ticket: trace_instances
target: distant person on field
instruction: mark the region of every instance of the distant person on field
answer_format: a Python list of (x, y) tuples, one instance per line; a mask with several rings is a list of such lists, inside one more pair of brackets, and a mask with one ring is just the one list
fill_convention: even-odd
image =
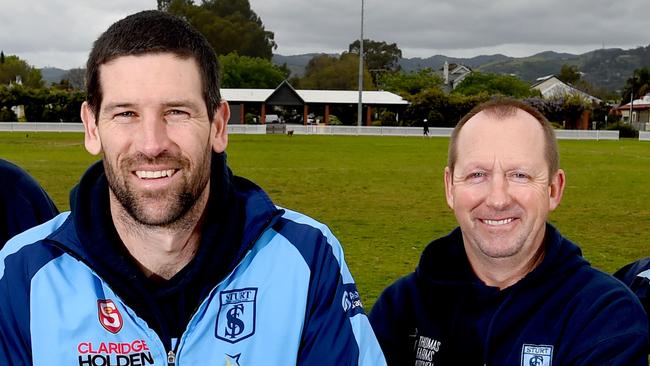
[(428, 120), (425, 118), (423, 121), (423, 134), (424, 136), (428, 136), (429, 132), (429, 127)]
[(58, 214), (58, 210), (51, 199), (34, 178), (29, 175), (25, 170), (6, 160), (0, 158), (0, 249), (12, 237), (26, 230), (51, 219)]
[(616, 279), (594, 268), (583, 258), (579, 247), (561, 235), (559, 231), (547, 222), (548, 216), (561, 202), (565, 185), (565, 175), (560, 167), (557, 144), (552, 126), (538, 111), (517, 100), (497, 99), (476, 107), (458, 123), (450, 139), (448, 163), (444, 173), (446, 199), (460, 226), (449, 234), (434, 241), (426, 247), (415, 272), (395, 282), (382, 293), (370, 313), (370, 318), (389, 365), (489, 365), (512, 366), (613, 365), (647, 365), (648, 330), (646, 316), (637, 298)]
[(233, 175), (226, 162), (228, 103), (220, 98), (218, 59), (206, 39), (182, 19), (160, 11), (143, 11), (116, 22), (94, 42), (87, 64), (87, 101), (82, 104), (81, 116), (85, 129), (85, 147), (92, 155), (102, 154), (102, 160), (90, 166), (71, 193), (71, 211), (62, 214), (36, 229), (15, 237), (0, 253), (0, 365), (68, 366), (72, 365), (169, 366), (229, 365), (382, 365), (386, 363), (362, 306), (356, 286), (346, 264), (341, 245), (326, 226), (302, 214), (275, 206), (267, 194), (251, 181)]
[[(644, 307), (648, 315), (650, 316), (650, 257), (647, 257), (628, 264), (617, 271), (614, 276), (619, 279), (624, 283), (637, 295)], [(650, 327), (650, 321), (649, 323), (649, 329)]]

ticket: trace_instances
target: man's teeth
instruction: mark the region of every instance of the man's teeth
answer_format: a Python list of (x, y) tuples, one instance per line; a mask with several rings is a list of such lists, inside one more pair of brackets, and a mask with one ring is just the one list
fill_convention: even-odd
[(168, 170), (154, 171), (137, 171), (135, 172), (138, 177), (142, 179), (152, 179), (164, 177), (171, 177), (174, 172), (173, 168)]
[(496, 220), (489, 220), (487, 219), (483, 220), (484, 223), (488, 225), (496, 226), (503, 225), (510, 223), (512, 220), (513, 222), (513, 218), (506, 218), (508, 219)]

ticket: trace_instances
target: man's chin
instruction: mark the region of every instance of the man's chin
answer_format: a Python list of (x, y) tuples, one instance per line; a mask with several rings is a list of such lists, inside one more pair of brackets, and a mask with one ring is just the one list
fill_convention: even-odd
[(133, 212), (131, 215), (135, 221), (141, 224), (148, 226), (159, 226), (163, 227), (172, 224), (177, 221), (178, 217), (175, 213), (170, 214), (170, 211), (156, 211), (152, 212), (147, 210), (146, 212), (140, 211)]

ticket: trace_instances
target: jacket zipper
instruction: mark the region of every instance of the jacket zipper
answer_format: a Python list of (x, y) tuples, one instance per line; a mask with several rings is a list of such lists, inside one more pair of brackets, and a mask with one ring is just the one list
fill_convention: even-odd
[(176, 339), (175, 345), (174, 345), (173, 349), (168, 351), (167, 354), (167, 362), (168, 366), (175, 366), (176, 364), (176, 359), (180, 343), (180, 339)]
[(170, 350), (167, 355), (167, 360), (168, 366), (175, 366), (176, 362), (176, 356), (174, 351), (172, 350)]

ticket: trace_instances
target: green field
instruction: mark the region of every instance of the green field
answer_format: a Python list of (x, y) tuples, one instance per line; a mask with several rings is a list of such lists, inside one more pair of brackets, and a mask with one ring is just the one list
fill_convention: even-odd
[[(328, 224), (345, 248), (346, 259), (369, 309), (383, 288), (399, 277), (413, 270), (425, 245), (432, 239), (445, 234), (455, 227), (455, 220), (444, 199), (442, 175), (446, 160), (447, 138), (360, 137), (285, 135), (231, 135), (228, 151), (230, 165), (235, 173), (255, 181), (266, 190), (278, 205), (300, 211)], [(551, 220), (567, 237), (580, 244), (587, 259), (600, 269), (610, 272), (633, 260), (650, 255), (650, 144), (631, 140), (613, 141), (564, 141), (560, 142), (561, 164), (567, 175), (567, 186), (562, 204), (551, 216)], [(68, 192), (91, 162), (97, 160), (84, 151), (82, 134), (66, 133), (0, 133), (0, 157), (13, 161), (25, 168), (40, 181), (62, 211), (68, 209)]]

